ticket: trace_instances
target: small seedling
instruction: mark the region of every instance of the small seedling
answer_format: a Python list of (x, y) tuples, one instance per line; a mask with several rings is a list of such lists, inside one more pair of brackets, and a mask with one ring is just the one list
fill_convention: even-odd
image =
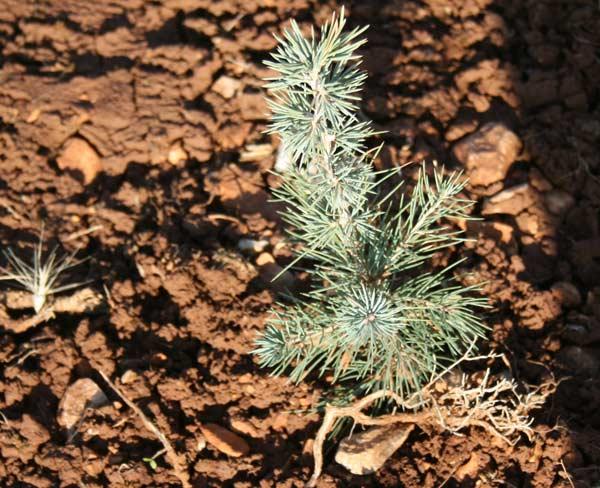
[(153, 471), (156, 471), (158, 466), (156, 460), (159, 457), (167, 451), (163, 448), (152, 456), (151, 458), (145, 457), (141, 459), (145, 462), (146, 462)]
[(11, 280), (16, 282), (23, 288), (32, 294), (33, 307), (37, 315), (42, 310), (49, 296), (79, 287), (89, 282), (86, 281), (66, 284), (61, 284), (60, 279), (64, 272), (84, 262), (88, 258), (80, 259), (75, 258), (78, 249), (69, 254), (59, 257), (57, 247), (53, 248), (46, 260), (42, 262), (43, 252), (43, 242), (44, 232), (42, 227), (38, 244), (35, 246), (32, 265), (28, 264), (17, 256), (11, 248), (2, 251), (8, 262), (10, 269), (0, 267), (0, 280)]
[[(291, 163), (282, 175), (283, 183), (275, 192), (276, 199), (286, 204), (283, 218), (290, 226), (290, 237), (300, 250), (294, 263), (302, 259), (314, 286), (311, 291), (277, 307), (255, 350), (263, 367), (270, 367), (274, 374), (289, 374), (296, 383), (312, 372), (338, 386), (346, 401), (385, 389), (406, 398), (462, 353), (486, 330), (472, 310), (485, 304), (485, 300), (473, 296), (473, 289), (453, 282), (452, 265), (438, 271), (429, 269), (432, 255), (464, 241), (462, 234), (444, 223), (451, 219), (468, 219), (471, 202), (460, 197), (466, 181), (459, 173), (449, 173), (435, 164), (430, 173), (424, 164), (412, 192), (405, 191), (399, 167), (377, 172), (371, 164), (379, 149), (367, 149), (367, 139), (375, 133), (369, 121), (361, 120), (358, 103), (366, 74), (357, 68), (361, 58), (355, 52), (366, 42), (361, 37), (365, 27), (344, 32), (344, 10), (321, 29), (320, 37), (313, 31), (307, 39), (295, 21), (279, 41), (280, 45), (267, 65), (276, 72), (267, 85), (272, 94), (269, 104), (273, 115), (269, 132), (277, 133)], [(387, 184), (394, 190), (383, 190)]]

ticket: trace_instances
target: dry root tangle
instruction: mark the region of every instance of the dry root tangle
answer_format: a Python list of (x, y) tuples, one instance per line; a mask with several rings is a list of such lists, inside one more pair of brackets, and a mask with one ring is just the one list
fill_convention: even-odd
[[(419, 392), (406, 401), (391, 391), (378, 391), (367, 396), (346, 407), (326, 406), (324, 419), (316, 436), (313, 448), (314, 472), (306, 487), (314, 487), (323, 469), (323, 446), (327, 436), (333, 429), (337, 421), (343, 418), (351, 418), (355, 424), (366, 426), (387, 425), (395, 423), (404, 424), (409, 428), (416, 426), (446, 431), (459, 435), (468, 428), (475, 427), (482, 428), (492, 435), (511, 445), (516, 443), (520, 434), (525, 434), (530, 440), (533, 435), (531, 412), (541, 407), (549, 396), (556, 390), (558, 383), (552, 380), (537, 387), (526, 387), (526, 393), (521, 393), (516, 382), (504, 376), (492, 376), (489, 369), (480, 377), (461, 374), (459, 380), (452, 382), (448, 369), (429, 383)], [(385, 398), (391, 399), (401, 411), (376, 417), (363, 413), (366, 409)], [(484, 358), (463, 358), (459, 362)], [(497, 357), (497, 355), (489, 355), (486, 359)]]

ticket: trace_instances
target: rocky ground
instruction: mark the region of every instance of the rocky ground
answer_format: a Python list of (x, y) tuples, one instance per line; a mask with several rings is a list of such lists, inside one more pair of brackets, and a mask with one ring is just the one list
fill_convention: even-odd
[[(0, 0), (0, 242), (29, 257), (43, 220), (49, 241), (91, 258), (74, 270), (73, 280), (89, 280), (89, 305), (78, 311), (60, 309), (45, 323), (35, 323), (3, 283), (0, 310), (0, 479), (4, 487), (180, 486), (164, 454), (155, 434), (102, 374), (169, 439), (192, 486), (302, 486), (311, 473), (310, 441), (319, 425), (318, 414), (294, 414), (319, 400), (320, 384), (292, 386), (258, 368), (250, 352), (281, 284), (270, 280), (291, 258), (274, 205), (268, 203), (277, 140), (262, 134), (266, 121), (261, 79), (268, 73), (260, 64), (275, 44), (273, 37), (294, 17), (305, 27), (325, 21), (339, 4), (309, 0), (132, 0), (51, 2)], [(479, 221), (465, 229), (475, 240), (457, 251), (494, 306), (483, 319), (490, 325), (490, 342), (482, 346), (507, 352), (514, 377), (536, 385), (553, 375), (565, 380), (534, 421), (535, 437), (508, 448), (475, 428), (462, 437), (416, 429), (383, 469), (369, 476), (352, 476), (329, 457), (319, 486), (495, 486), (550, 487), (593, 486), (600, 478), (600, 106), (600, 6), (591, 0), (391, 0), (348, 3), (350, 25), (370, 24), (364, 66), (369, 74), (362, 110), (384, 131), (386, 145), (377, 164), (383, 167), (434, 159), (466, 170)], [(287, 284), (303, 280), (301, 274), (286, 275)]]

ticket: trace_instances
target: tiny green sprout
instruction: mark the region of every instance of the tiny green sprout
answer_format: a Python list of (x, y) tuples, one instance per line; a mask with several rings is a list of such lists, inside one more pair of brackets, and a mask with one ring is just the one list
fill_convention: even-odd
[(32, 294), (33, 307), (37, 315), (42, 310), (49, 296), (85, 285), (88, 281), (65, 284), (61, 284), (60, 277), (68, 270), (84, 262), (88, 258), (80, 259), (74, 258), (79, 248), (69, 254), (59, 257), (57, 246), (51, 250), (45, 261), (42, 260), (43, 252), (43, 242), (44, 232), (42, 227), (39, 241), (34, 250), (33, 261), (31, 265), (19, 258), (11, 248), (2, 251), (9, 264), (9, 269), (0, 266), (0, 280), (11, 280), (16, 282), (23, 288)]
[(153, 458), (144, 457), (142, 460), (148, 464), (153, 471), (156, 471), (157, 467), (157, 463), (155, 459), (152, 457)]
[(146, 462), (153, 471), (156, 471), (158, 466), (156, 460), (159, 457), (166, 452), (166, 451), (165, 447), (157, 452), (151, 457), (145, 457), (141, 459), (145, 462)]

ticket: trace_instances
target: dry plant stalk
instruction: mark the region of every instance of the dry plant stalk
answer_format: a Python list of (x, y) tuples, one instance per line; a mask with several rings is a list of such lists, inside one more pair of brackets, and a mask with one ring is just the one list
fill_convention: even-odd
[(103, 371), (97, 370), (104, 380), (123, 401), (136, 413), (148, 430), (152, 432), (162, 444), (164, 448), (166, 458), (173, 468), (173, 474), (180, 482), (183, 488), (192, 488), (189, 478), (188, 469), (185, 463), (181, 459), (167, 438), (149, 418), (143, 413), (141, 409), (120, 390), (108, 377)]
[[(338, 420), (349, 416), (357, 424), (368, 426), (383, 425), (399, 423), (422, 427), (433, 427), (457, 434), (470, 427), (479, 427), (496, 437), (511, 445), (515, 445), (519, 434), (525, 434), (530, 440), (534, 433), (531, 416), (532, 411), (542, 406), (546, 400), (556, 389), (558, 383), (552, 380), (530, 390), (524, 394), (517, 392), (518, 386), (515, 381), (504, 378), (493, 380), (488, 369), (481, 380), (476, 385), (467, 375), (462, 375), (461, 381), (455, 385), (449, 385), (438, 377), (427, 385), (422, 391), (405, 400), (394, 392), (381, 390), (367, 396), (346, 407), (326, 406), (324, 419), (316, 436), (313, 448), (314, 472), (306, 487), (314, 487), (323, 469), (323, 445), (327, 436)], [(391, 398), (400, 409), (411, 410), (374, 417), (363, 412), (377, 401), (385, 398)], [(462, 360), (480, 359), (472, 358)]]
[[(54, 302), (50, 305), (45, 306), (40, 312), (30, 317), (16, 323), (6, 320), (4, 327), (14, 333), (23, 333), (29, 329), (54, 318), (56, 313), (64, 313), (81, 314), (94, 311), (103, 304), (103, 296), (89, 287), (80, 290), (69, 296), (55, 298)], [(32, 307), (32, 296), (26, 292), (18, 291), (6, 293), (5, 303), (7, 308), (15, 310), (27, 309)]]

